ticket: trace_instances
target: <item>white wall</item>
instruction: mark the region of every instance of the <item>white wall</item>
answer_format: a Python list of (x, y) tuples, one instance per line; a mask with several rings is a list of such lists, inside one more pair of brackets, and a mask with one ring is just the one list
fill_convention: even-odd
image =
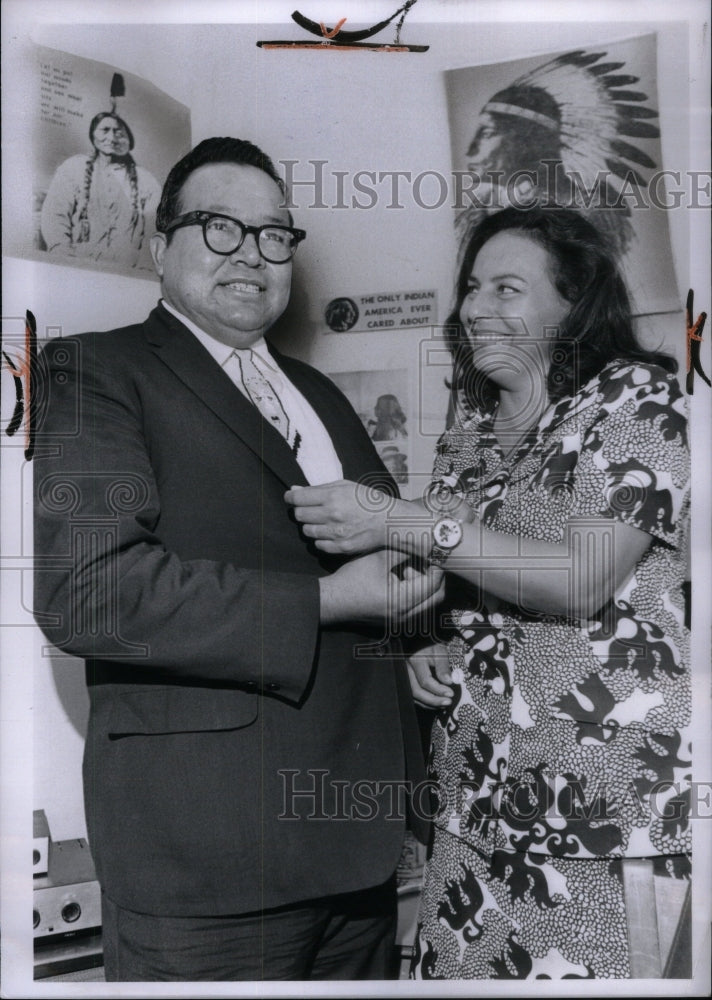
[[(497, 23), (470, 23), (473, 5), (452, 5), (463, 13), (460, 23), (430, 24), (408, 20), (403, 40), (430, 44), (427, 55), (384, 55), (293, 52), (279, 55), (258, 50), (256, 39), (294, 35), (291, 26), (239, 24), (72, 24), (36, 26), (20, 18), (4, 47), (4, 200), (25, 189), (31, 169), (24, 143), (29, 127), (27, 92), (31, 41), (110, 64), (144, 77), (192, 109), (193, 142), (217, 133), (250, 137), (276, 160), (299, 160), (296, 178), (310, 177), (309, 160), (328, 160), (328, 170), (438, 170), (447, 175), (451, 164), (442, 70), (607, 42), (653, 31), (658, 31), (659, 98), (665, 167), (683, 170), (689, 165), (688, 28), (672, 20), (586, 23), (579, 19), (538, 22), (534, 4), (529, 18)], [(416, 330), (393, 335), (373, 334), (368, 339), (318, 334), (319, 305), (337, 294), (424, 288), (438, 289), (441, 321), (449, 306), (455, 258), (451, 210), (387, 209), (385, 197), (371, 211), (309, 208), (309, 190), (295, 189), (295, 222), (308, 230), (308, 239), (298, 252), (293, 300), (278, 333), (279, 344), (329, 371), (369, 368), (368, 355), (397, 368), (405, 357), (415, 372), (422, 333)], [(80, 663), (40, 656), (41, 636), (25, 619), (4, 632), (15, 669), (23, 663), (18, 689), (32, 702), (31, 714), (21, 701), (20, 718), (34, 722), (34, 741), (23, 732), (24, 746), (34, 757), (33, 807), (45, 809), (54, 839), (84, 836), (80, 765), (87, 702)], [(142, 320), (158, 298), (158, 286), (152, 282), (9, 258), (4, 261), (4, 316), (20, 316), (28, 306), (36, 315), (41, 336), (47, 326), (60, 327), (64, 335)], [(430, 377), (426, 391), (427, 433), (417, 440), (414, 465), (428, 472), (434, 435), (441, 427), (446, 410), (441, 371)], [(684, 292), (690, 275), (689, 212), (669, 213), (675, 263)], [(681, 354), (678, 315), (653, 318), (656, 334), (671, 338)], [(27, 477), (16, 451), (8, 464), (14, 477)], [(595, 6), (579, 3), (566, 6), (587, 12)], [(29, 673), (34, 677), (33, 691), (26, 688)], [(29, 556), (28, 541), (20, 555)]]

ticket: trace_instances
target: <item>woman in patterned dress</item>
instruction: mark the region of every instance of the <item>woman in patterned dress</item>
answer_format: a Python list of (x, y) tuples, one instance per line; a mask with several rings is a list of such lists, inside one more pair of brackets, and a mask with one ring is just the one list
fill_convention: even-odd
[[(640, 914), (677, 912), (689, 882), (690, 676), (682, 591), (689, 484), (685, 407), (671, 358), (644, 350), (635, 340), (626, 290), (601, 235), (575, 212), (557, 208), (506, 209), (485, 219), (470, 240), (460, 271), (456, 307), (450, 319), (455, 417), (437, 445), (432, 488), (417, 512), (434, 533), (388, 529), (388, 515), (349, 482), (288, 492), (306, 535), (326, 552), (357, 552), (387, 544), (444, 566), (452, 582), (447, 644), (433, 643), (408, 662), (415, 700), (436, 709), (429, 766), (439, 791), (411, 975), (425, 979), (622, 978), (663, 974), (671, 933), (652, 922), (637, 942)], [(390, 511), (402, 525), (412, 507), (400, 500)]]

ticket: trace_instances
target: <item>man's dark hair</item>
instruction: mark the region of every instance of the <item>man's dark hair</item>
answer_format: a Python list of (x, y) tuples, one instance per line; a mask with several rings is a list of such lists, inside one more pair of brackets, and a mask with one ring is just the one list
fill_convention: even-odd
[(172, 167), (165, 182), (156, 215), (156, 228), (160, 233), (180, 212), (180, 192), (189, 175), (202, 166), (223, 163), (252, 166), (264, 171), (278, 186), (283, 195), (287, 193), (284, 183), (277, 173), (272, 161), (266, 154), (250, 141), (229, 137), (212, 137), (201, 142)]
[(552, 401), (574, 393), (613, 360), (657, 364), (669, 372), (677, 371), (676, 359), (660, 352), (647, 350), (639, 344), (634, 331), (629, 297), (613, 253), (604, 235), (589, 221), (574, 210), (544, 205), (525, 209), (507, 208), (486, 217), (474, 229), (464, 254), (457, 281), (455, 307), (446, 321), (448, 342), (454, 359), (453, 387), (464, 391), (472, 404), (480, 405), (497, 396), (497, 390), (474, 370), (471, 347), (459, 316), (466, 295), (473, 265), (479, 252), (490, 239), (502, 232), (515, 232), (538, 243), (548, 253), (551, 278), (561, 297), (570, 304), (570, 310), (558, 328), (557, 363), (549, 368), (548, 393)]

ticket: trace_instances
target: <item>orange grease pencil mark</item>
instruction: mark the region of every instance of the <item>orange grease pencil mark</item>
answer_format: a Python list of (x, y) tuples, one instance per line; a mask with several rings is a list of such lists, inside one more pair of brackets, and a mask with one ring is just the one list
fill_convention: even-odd
[(325, 26), (323, 22), (319, 22), (322, 35), (325, 39), (333, 39), (338, 33), (348, 18), (344, 17), (336, 24), (334, 28), (330, 30)]
[(307, 49), (311, 51), (361, 51), (384, 52), (400, 52), (423, 51), (428, 47), (423, 47), (367, 44), (362, 43), (344, 44), (330, 44), (326, 39), (324, 43), (302, 42), (258, 42), (259, 47), (267, 50), (286, 49)]

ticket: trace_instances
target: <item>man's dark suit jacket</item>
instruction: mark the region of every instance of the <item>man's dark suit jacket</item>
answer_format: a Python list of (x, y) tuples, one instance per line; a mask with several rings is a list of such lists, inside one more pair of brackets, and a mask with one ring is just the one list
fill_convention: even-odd
[[(191, 333), (159, 305), (143, 325), (49, 342), (42, 356), (46, 375), (37, 406), (40, 429), (35, 460), (36, 619), (51, 643), (85, 660), (91, 707), (84, 761), (85, 806), (89, 837), (99, 879), (108, 896), (121, 906), (141, 912), (180, 915), (239, 913), (372, 886), (388, 879), (397, 864), (403, 836), (403, 802), (393, 783), (376, 805), (377, 784), (403, 781), (407, 759), (410, 781), (420, 779), (420, 746), (402, 665), (358, 627), (320, 628), (318, 578), (340, 565), (307, 544), (282, 497), (286, 487), (306, 481), (286, 442), (254, 409)], [(319, 371), (274, 352), (280, 366), (313, 406), (332, 437), (347, 479), (387, 475), (359, 419), (338, 389)]]

